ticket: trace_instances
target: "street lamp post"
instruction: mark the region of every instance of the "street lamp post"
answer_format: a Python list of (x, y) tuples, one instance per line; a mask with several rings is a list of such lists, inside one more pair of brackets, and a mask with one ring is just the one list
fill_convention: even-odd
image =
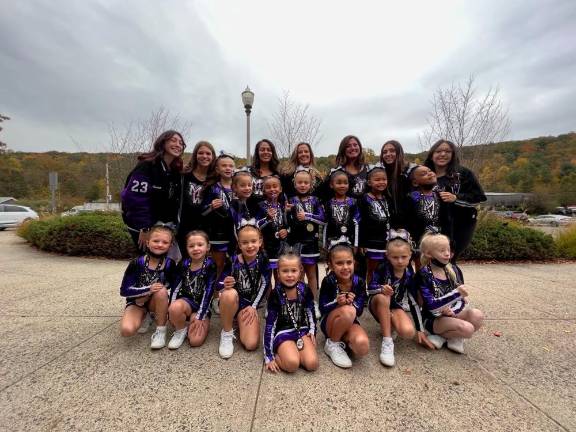
[(246, 151), (246, 155), (247, 165), (250, 165), (250, 117), (251, 111), (253, 104), (254, 98), (254, 94), (247, 85), (246, 90), (242, 92), (242, 101), (245, 109), (247, 121), (247, 132)]

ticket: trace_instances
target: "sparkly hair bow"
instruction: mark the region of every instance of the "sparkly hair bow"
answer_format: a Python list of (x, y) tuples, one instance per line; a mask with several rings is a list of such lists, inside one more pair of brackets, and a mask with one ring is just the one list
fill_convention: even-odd
[(241, 219), (238, 225), (238, 231), (244, 228), (249, 226), (251, 227), (258, 228), (255, 217), (250, 219)]
[(368, 165), (367, 169), (367, 173), (369, 173), (374, 170), (376, 169), (380, 169), (385, 170), (385, 166), (380, 163), (378, 163), (374, 164)]
[(300, 172), (305, 172), (310, 173), (311, 171), (309, 167), (306, 167), (302, 165), (298, 165), (295, 170), (295, 173), (293, 174), (296, 174)]
[(329, 176), (331, 176), (336, 173), (338, 172), (342, 172), (346, 174), (344, 167), (340, 166), (338, 166), (334, 168), (331, 168), (329, 172)]
[(329, 251), (333, 249), (335, 247), (340, 245), (345, 246), (352, 248), (352, 246), (348, 238), (344, 236), (342, 236), (338, 238), (330, 241), (328, 248)]
[(165, 223), (161, 221), (157, 221), (153, 226), (154, 227), (161, 227), (166, 228), (173, 232), (174, 233), (176, 232), (177, 228), (175, 224), (171, 222)]
[(233, 176), (234, 176), (241, 173), (247, 173), (251, 175), (251, 168), (248, 166), (244, 166), (233, 170)]
[(235, 156), (222, 150), (221, 150), (217, 158), (218, 159), (226, 157), (231, 158), (233, 160), (235, 160)]

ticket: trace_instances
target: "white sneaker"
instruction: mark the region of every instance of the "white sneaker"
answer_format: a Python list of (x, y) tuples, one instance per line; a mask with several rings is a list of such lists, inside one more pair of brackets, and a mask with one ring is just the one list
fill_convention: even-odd
[(219, 299), (216, 297), (212, 299), (211, 305), (212, 311), (214, 315), (220, 315), (219, 303)]
[(171, 349), (178, 349), (183, 343), (186, 338), (187, 334), (187, 327), (182, 328), (184, 329), (177, 330), (174, 332), (168, 344), (168, 348)]
[(143, 334), (147, 333), (153, 321), (153, 319), (150, 313), (147, 313), (144, 319), (141, 324), (140, 328), (136, 331), (138, 332), (136, 333)]
[(335, 342), (328, 338), (326, 341), (324, 348), (325, 353), (329, 356), (334, 364), (342, 368), (349, 368), (352, 366), (352, 362), (347, 354), (345, 350), (345, 346), (344, 342)]
[(464, 354), (464, 340), (461, 338), (454, 338), (452, 339), (448, 339), (447, 342), (447, 348), (454, 352), (461, 354)]
[(233, 341), (235, 338), (233, 330), (227, 332), (222, 329), (221, 333), (219, 349), (219, 354), (223, 359), (227, 359), (231, 357), (234, 351)]
[(394, 348), (394, 342), (386, 342), (383, 338), (381, 348), (381, 352), (379, 358), (382, 364), (388, 367), (392, 367), (395, 365)]
[(317, 320), (321, 318), (321, 312), (320, 312), (318, 303), (315, 300), (314, 305), (315, 316)]
[(162, 329), (157, 328), (153, 334), (151, 338), (151, 349), (160, 349), (164, 347), (166, 343), (166, 327)]
[(437, 335), (429, 334), (428, 333), (427, 337), (431, 344), (437, 349), (441, 349), (444, 344), (447, 340), (442, 337)]

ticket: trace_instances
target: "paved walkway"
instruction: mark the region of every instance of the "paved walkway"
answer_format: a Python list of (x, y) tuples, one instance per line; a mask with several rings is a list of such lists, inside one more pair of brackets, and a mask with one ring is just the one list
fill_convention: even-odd
[(486, 325), (466, 347), (467, 354), (460, 356), (444, 350), (432, 353), (403, 340), (396, 343), (397, 367), (388, 370), (378, 363), (379, 330), (369, 315), (361, 318), (371, 338), (371, 352), (350, 370), (337, 369), (319, 349), (320, 368), (316, 373), (270, 374), (263, 369), (261, 352), (248, 353), (239, 348), (228, 362), (217, 357), (219, 322), (215, 318), (206, 344), (198, 349), (149, 351), (149, 334), (125, 340), (119, 336), (119, 318), (124, 304), (117, 291), (125, 266), (125, 262), (57, 256), (40, 252), (29, 247), (11, 231), (0, 232), (0, 277), (2, 294), (0, 304), (0, 430), (17, 431), (218, 430), (243, 431), (316, 430), (458, 431), (462, 430), (557, 431), (576, 430), (576, 266), (572, 264), (550, 265), (464, 265), (466, 281), (477, 288), (471, 295), (472, 302), (487, 313)]

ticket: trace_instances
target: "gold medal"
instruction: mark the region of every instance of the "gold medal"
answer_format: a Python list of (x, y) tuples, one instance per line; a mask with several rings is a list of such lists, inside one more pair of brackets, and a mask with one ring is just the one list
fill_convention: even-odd
[(307, 231), (309, 232), (313, 232), (314, 230), (314, 225), (310, 223), (309, 222), (306, 226)]

